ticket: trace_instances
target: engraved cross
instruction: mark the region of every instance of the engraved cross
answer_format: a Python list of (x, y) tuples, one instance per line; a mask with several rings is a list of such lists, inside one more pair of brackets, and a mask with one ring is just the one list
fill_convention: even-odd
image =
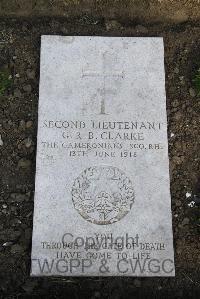
[(124, 78), (124, 74), (123, 70), (122, 72), (116, 70), (112, 72), (108, 72), (107, 70), (109, 66), (109, 61), (107, 58), (107, 53), (109, 52), (104, 52), (102, 55), (103, 59), (102, 66), (102, 71), (100, 72), (86, 70), (82, 72), (82, 77), (99, 77), (99, 79), (103, 81), (103, 86), (101, 94), (101, 99), (100, 114), (106, 114), (106, 96), (107, 90), (106, 85), (106, 81), (108, 77), (111, 78), (117, 77), (118, 78)]

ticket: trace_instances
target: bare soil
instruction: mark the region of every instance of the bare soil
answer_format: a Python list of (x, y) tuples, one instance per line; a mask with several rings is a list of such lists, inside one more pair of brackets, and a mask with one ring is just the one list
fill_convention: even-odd
[[(175, 26), (158, 25), (141, 25), (131, 21), (120, 23), (115, 20), (107, 21), (102, 18), (96, 18), (85, 15), (79, 18), (59, 19), (40, 18), (34, 19), (0, 19), (0, 72), (8, 71), (12, 77), (10, 86), (0, 97), (0, 236), (0, 286), (1, 298), (92, 298), (111, 298), (115, 299), (136, 298), (200, 298), (200, 244), (199, 240), (200, 220), (199, 207), (200, 199), (200, 97), (194, 89), (193, 84), (193, 79), (197, 70), (200, 66), (200, 24), (187, 23)], [(164, 36), (165, 51), (166, 83), (170, 166), (174, 241), (176, 264), (176, 278), (44, 278), (29, 278), (34, 188), (37, 122), (40, 48), (40, 38), (42, 34), (79, 35), (134, 36)]]
[(9, 17), (36, 17), (40, 16), (47, 17), (51, 16), (58, 17), (64, 17), (71, 18), (84, 16), (84, 14), (97, 18), (103, 17), (107, 19), (130, 20), (140, 22), (148, 22), (152, 24), (157, 22), (174, 24), (181, 23), (188, 21), (192, 22), (200, 20), (200, 4), (199, 0), (91, 0), (25, 0), (0, 0), (0, 16)]

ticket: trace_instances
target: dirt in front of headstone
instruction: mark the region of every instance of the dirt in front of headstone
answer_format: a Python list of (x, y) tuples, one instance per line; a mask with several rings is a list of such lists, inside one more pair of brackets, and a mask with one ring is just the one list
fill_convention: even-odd
[[(2, 298), (32, 297), (37, 298), (58, 298), (64, 295), (68, 298), (136, 298), (140, 297), (173, 298), (180, 298), (185, 296), (197, 298), (200, 293), (200, 245), (199, 240), (200, 218), (199, 208), (200, 202), (200, 124), (200, 95), (195, 88), (194, 80), (200, 66), (200, 24), (186, 24), (174, 27), (166, 27), (159, 25), (148, 26), (143, 24), (120, 23), (116, 20), (108, 21), (85, 16), (81, 18), (72, 20), (68, 19), (6, 20), (0, 20), (0, 80), (0, 110), (0, 209), (0, 286)], [(40, 38), (42, 34), (79, 35), (132, 36), (157, 36), (164, 37), (165, 52), (166, 81), (169, 149), (171, 184), (173, 225), (176, 268), (176, 278), (127, 278), (123, 277), (95, 278), (30, 278), (30, 260), (34, 193), (35, 163), (37, 135), (37, 121), (39, 78)]]

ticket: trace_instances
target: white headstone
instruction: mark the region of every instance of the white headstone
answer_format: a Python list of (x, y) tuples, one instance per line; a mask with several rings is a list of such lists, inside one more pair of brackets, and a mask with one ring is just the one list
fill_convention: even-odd
[(32, 248), (32, 268), (31, 275), (97, 276), (174, 276), (173, 238), (172, 233), (167, 131), (163, 38), (159, 38), (42, 36), (39, 105), (37, 155), (34, 221)]

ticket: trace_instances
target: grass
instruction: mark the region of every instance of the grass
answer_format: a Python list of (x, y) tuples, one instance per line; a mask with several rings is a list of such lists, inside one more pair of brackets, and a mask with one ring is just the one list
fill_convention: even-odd
[(6, 90), (11, 86), (11, 81), (9, 77), (10, 75), (8, 71), (0, 71), (0, 95), (3, 95)]
[(196, 91), (198, 94), (199, 96), (200, 94), (200, 68), (199, 68), (196, 73), (193, 80), (194, 86), (196, 90)]

